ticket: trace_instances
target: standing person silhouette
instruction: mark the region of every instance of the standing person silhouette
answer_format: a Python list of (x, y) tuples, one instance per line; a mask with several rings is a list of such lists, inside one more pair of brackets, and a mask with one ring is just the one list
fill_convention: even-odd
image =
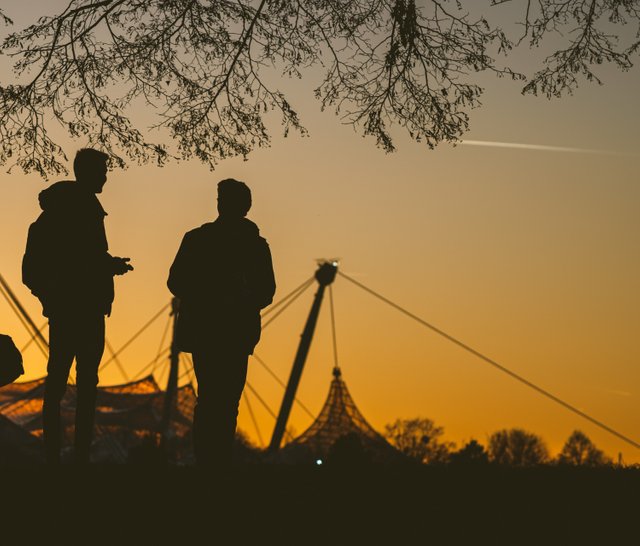
[(75, 357), (77, 373), (77, 397), (75, 427), (75, 461), (80, 464), (89, 463), (93, 430), (99, 365), (104, 350), (105, 334), (105, 315), (110, 315), (114, 294), (113, 275), (121, 275), (133, 269), (128, 258), (113, 257), (109, 254), (104, 222), (106, 214), (95, 194), (100, 194), (107, 179), (108, 154), (92, 149), (82, 149), (77, 152), (73, 165), (76, 181), (58, 181), (39, 194), (39, 202), (43, 212), (30, 227), (22, 267), (23, 282), (41, 302), (44, 316), (49, 318), (49, 355), (43, 407), (43, 434), (47, 461), (52, 464), (60, 463), (61, 431), (60, 404), (65, 392), (70, 369)]
[(261, 331), (260, 310), (271, 303), (275, 290), (275, 281), (270, 250), (266, 240), (260, 236), (258, 227), (245, 217), (251, 206), (251, 192), (245, 183), (232, 179), (225, 179), (218, 183), (218, 219), (186, 233), (170, 270), (168, 285), (170, 291), (181, 300), (177, 326), (177, 341), (179, 350), (192, 353), (198, 388), (198, 394), (193, 426), (194, 448), (197, 465), (222, 468), (231, 464), (239, 403), (246, 379), (248, 359), (259, 339)]

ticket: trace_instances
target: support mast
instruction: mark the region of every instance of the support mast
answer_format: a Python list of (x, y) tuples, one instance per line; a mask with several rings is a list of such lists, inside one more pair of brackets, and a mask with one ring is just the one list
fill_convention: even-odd
[(269, 447), (269, 452), (275, 452), (279, 450), (289, 416), (312, 340), (324, 294), (325, 288), (333, 282), (337, 272), (338, 265), (336, 261), (322, 263), (316, 272), (315, 277), (319, 284), (307, 321), (304, 328), (290, 375)]
[(178, 384), (179, 360), (180, 351), (178, 350), (176, 332), (177, 323), (179, 311), (179, 299), (174, 297), (172, 300), (172, 309), (171, 314), (173, 317), (172, 340), (170, 354), (170, 368), (165, 395), (162, 420), (161, 425), (161, 448), (166, 449), (171, 419), (171, 415), (176, 403), (176, 396)]

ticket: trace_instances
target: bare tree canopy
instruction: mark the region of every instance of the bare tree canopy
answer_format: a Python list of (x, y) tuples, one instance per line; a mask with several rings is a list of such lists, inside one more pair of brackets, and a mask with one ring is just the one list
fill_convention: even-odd
[(488, 445), (489, 457), (491, 461), (499, 464), (518, 467), (524, 467), (542, 464), (548, 461), (549, 455), (546, 445), (542, 439), (537, 435), (518, 428), (513, 429), (497, 431), (490, 436)]
[[(394, 149), (392, 127), (397, 127), (431, 148), (444, 141), (456, 142), (468, 128), (468, 110), (478, 105), (482, 89), (473, 78), (480, 70), (525, 80), (524, 91), (556, 96), (573, 89), (581, 79), (598, 80), (591, 67), (609, 62), (627, 70), (639, 46), (638, 35), (628, 44), (622, 44), (615, 31), (625, 23), (639, 24), (640, 6), (638, 0), (486, 0), (484, 8), (474, 0), (133, 0), (71, 0), (63, 11), (8, 35), (0, 46), (1, 53), (12, 57), (16, 81), (0, 84), (0, 164), (18, 165), (26, 172), (36, 171), (41, 175), (64, 172), (64, 151), (50, 136), (49, 127), (55, 119), (74, 137), (83, 137), (87, 145), (104, 149), (122, 166), (127, 160), (165, 162), (169, 157), (197, 158), (213, 168), (219, 160), (232, 156), (246, 156), (253, 148), (269, 145), (268, 112), (279, 114), (285, 135), (290, 129), (306, 133), (297, 111), (276, 83), (283, 77), (301, 77), (304, 71), (316, 66), (322, 75), (314, 94), (324, 108), (330, 108), (388, 152)], [(515, 42), (538, 46), (548, 34), (562, 32), (564, 46), (548, 57), (543, 67), (528, 80), (516, 69), (497, 63), (493, 56), (509, 53)], [(498, 11), (502, 4), (521, 4), (523, 34), (510, 38), (481, 15), (471, 15), (468, 10)], [(155, 121), (150, 129), (129, 117), (139, 107), (151, 107)], [(153, 127), (169, 132), (164, 139)]]
[(443, 463), (447, 461), (454, 444), (450, 442), (444, 442), (440, 439), (444, 433), (444, 428), (435, 425), (432, 419), (420, 418), (412, 419), (398, 419), (394, 422), (385, 426), (385, 436), (394, 447), (407, 456), (421, 463), (429, 464), (434, 463)]
[(448, 461), (453, 464), (466, 465), (473, 465), (484, 464), (489, 462), (488, 454), (483, 445), (481, 445), (476, 439), (472, 439), (459, 449), (451, 453)]
[(601, 466), (611, 464), (611, 459), (604, 454), (604, 452), (597, 448), (589, 438), (581, 431), (575, 430), (569, 437), (565, 443), (558, 457), (558, 463), (577, 466)]

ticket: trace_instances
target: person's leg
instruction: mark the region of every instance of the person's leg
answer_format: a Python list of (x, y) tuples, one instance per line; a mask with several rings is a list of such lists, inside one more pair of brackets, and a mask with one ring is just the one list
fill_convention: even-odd
[(196, 404), (194, 410), (194, 417), (192, 430), (194, 454), (198, 465), (203, 465), (210, 461), (213, 447), (209, 433), (211, 429), (210, 420), (210, 412), (208, 408), (210, 404), (209, 399), (213, 394), (213, 387), (212, 383), (216, 380), (213, 371), (217, 363), (212, 355), (201, 351), (193, 352), (194, 370), (197, 382), (197, 395)]
[(98, 369), (104, 351), (105, 335), (105, 321), (103, 315), (92, 317), (83, 317), (82, 323), (78, 328), (81, 338), (78, 343), (76, 369), (77, 367), (77, 394), (75, 432), (75, 459), (77, 463), (88, 463), (90, 459), (90, 450), (93, 434), (98, 377)]
[(198, 386), (198, 397), (194, 417), (193, 435), (196, 460), (199, 465), (228, 466), (232, 459), (239, 403), (246, 379), (248, 356), (230, 351), (217, 351), (209, 350), (194, 353), (194, 365)]
[(43, 404), (43, 437), (47, 462), (51, 464), (58, 464), (60, 460), (61, 434), (60, 415), (60, 403), (65, 393), (70, 369), (75, 355), (73, 323), (68, 317), (52, 317), (49, 322), (49, 357), (47, 367), (47, 376), (45, 380), (45, 388)]
[(214, 436), (220, 439), (214, 454), (219, 465), (229, 465), (232, 461), (240, 400), (246, 380), (248, 361), (248, 354), (227, 354), (224, 359), (229, 363), (224, 372), (224, 384), (223, 391), (219, 393), (220, 403), (215, 414), (218, 418), (214, 419)]

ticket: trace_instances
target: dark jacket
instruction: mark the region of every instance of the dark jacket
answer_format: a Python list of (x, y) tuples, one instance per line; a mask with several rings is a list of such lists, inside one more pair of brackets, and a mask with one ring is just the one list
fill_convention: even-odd
[(186, 233), (170, 270), (168, 285), (171, 292), (181, 300), (177, 330), (177, 341), (180, 350), (190, 352), (216, 346), (251, 354), (260, 337), (260, 310), (271, 303), (275, 290), (275, 281), (270, 251), (266, 240), (259, 235), (258, 227), (246, 218), (232, 219), (218, 219)]
[(40, 193), (39, 200), (43, 212), (30, 227), (22, 267), (23, 282), (42, 303), (44, 315), (48, 317), (61, 314), (109, 314), (114, 297), (113, 259), (109, 253), (104, 224), (106, 213), (95, 195), (77, 182), (63, 181), (54, 184)]

